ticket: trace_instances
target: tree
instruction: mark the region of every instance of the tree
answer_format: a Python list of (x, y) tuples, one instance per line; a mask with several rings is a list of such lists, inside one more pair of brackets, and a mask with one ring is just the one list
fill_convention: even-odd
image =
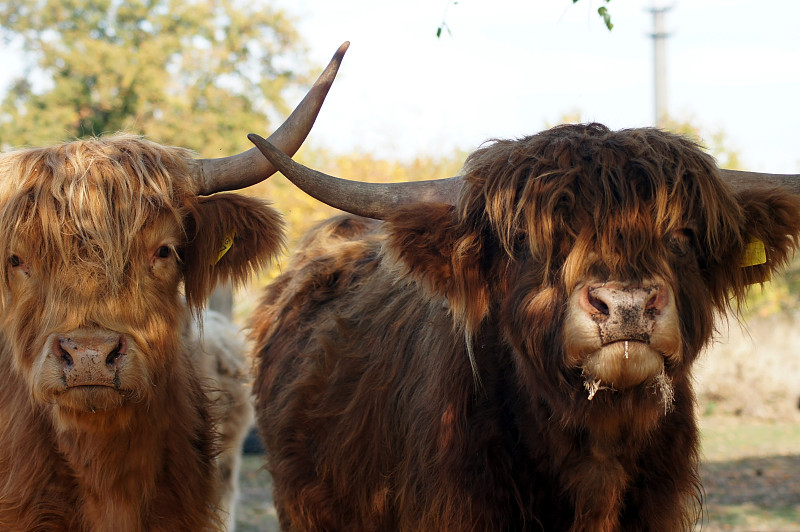
[(286, 114), (284, 91), (308, 80), (308, 74), (294, 69), (305, 62), (305, 50), (290, 18), (281, 10), (262, 3), (232, 0), (11, 0), (0, 2), (0, 35), (7, 42), (20, 42), (30, 63), (23, 77), (15, 82), (0, 105), (0, 145), (42, 144), (121, 130), (145, 135), (162, 142), (192, 148), (207, 156), (230, 154), (249, 146), (243, 132), (268, 130), (268, 117)]

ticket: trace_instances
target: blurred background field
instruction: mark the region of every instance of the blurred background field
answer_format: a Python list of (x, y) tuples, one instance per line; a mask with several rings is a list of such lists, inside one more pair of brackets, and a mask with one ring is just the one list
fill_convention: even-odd
[(706, 496), (706, 514), (702, 530), (715, 531), (800, 531), (800, 423), (795, 419), (764, 420), (742, 417), (712, 416), (702, 418), (703, 454), (702, 475)]
[(800, 531), (800, 384), (800, 315), (797, 308), (796, 262), (786, 275), (776, 279), (762, 290), (755, 287), (746, 321), (741, 325), (732, 320), (720, 327), (720, 337), (715, 345), (701, 358), (696, 367), (698, 407), (702, 417), (703, 458), (702, 473), (706, 494), (706, 520), (703, 530), (770, 531)]

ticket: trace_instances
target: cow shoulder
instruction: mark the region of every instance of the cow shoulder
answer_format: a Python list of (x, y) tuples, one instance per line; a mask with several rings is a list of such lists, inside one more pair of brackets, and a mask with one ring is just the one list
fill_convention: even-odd
[(274, 332), (284, 326), (290, 327), (293, 331), (304, 330), (309, 332), (321, 328), (321, 315), (337, 315), (337, 305), (348, 306), (347, 297), (353, 293), (355, 284), (375, 270), (379, 246), (373, 233), (379, 222), (355, 216), (343, 215), (322, 222), (310, 230), (297, 246), (290, 262), (283, 273), (266, 288), (261, 303), (254, 311), (251, 318), (253, 326), (252, 337), (260, 350), (271, 341), (281, 341), (272, 337)]

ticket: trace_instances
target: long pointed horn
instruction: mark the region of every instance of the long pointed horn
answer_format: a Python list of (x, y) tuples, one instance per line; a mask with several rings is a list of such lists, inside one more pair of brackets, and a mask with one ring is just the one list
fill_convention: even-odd
[(772, 174), (744, 171), (740, 171), (724, 169), (720, 169), (723, 178), (731, 184), (735, 189), (742, 189), (763, 184), (781, 186), (794, 194), (800, 195), (800, 174)]
[[(241, 189), (262, 181), (277, 171), (259, 152), (255, 147), (249, 150), (233, 156), (211, 159), (197, 159), (193, 169), (199, 195), (207, 195), (222, 191)], [(349, 46), (349, 42), (345, 42), (338, 49), (323, 72), (303, 99), (287, 119), (268, 139), (286, 153), (292, 155), (298, 150), (310, 131), (336, 75), (344, 55)]]
[(423, 202), (432, 202), (454, 204), (461, 185), (460, 177), (456, 177), (436, 180), (395, 183), (366, 183), (342, 179), (308, 168), (294, 161), (266, 140), (255, 134), (249, 134), (248, 138), (274, 166), (294, 184), (309, 195), (333, 207), (353, 214), (376, 219), (386, 219), (399, 206)]

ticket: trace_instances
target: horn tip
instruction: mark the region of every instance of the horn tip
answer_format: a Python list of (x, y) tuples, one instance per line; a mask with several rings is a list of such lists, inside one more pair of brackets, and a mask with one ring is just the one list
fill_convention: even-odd
[(341, 44), (334, 54), (331, 60), (331, 63), (336, 63), (337, 65), (341, 63), (345, 54), (350, 46), (350, 41), (346, 41)]

